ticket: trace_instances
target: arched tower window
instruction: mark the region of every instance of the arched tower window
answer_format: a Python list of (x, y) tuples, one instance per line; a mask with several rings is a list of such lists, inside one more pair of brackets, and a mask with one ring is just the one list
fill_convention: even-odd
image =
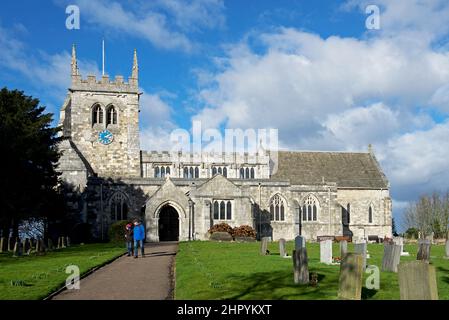
[(310, 195), (304, 200), (303, 211), (303, 220), (306, 221), (317, 221), (318, 213), (318, 207), (319, 209), (318, 201), (315, 196), (311, 195)]
[(155, 167), (154, 173), (154, 177), (156, 178), (160, 177), (160, 174), (159, 167)]
[(92, 123), (93, 125), (98, 124), (102, 124), (103, 122), (103, 111), (102, 107), (98, 104), (97, 104), (93, 107), (92, 112)]
[(280, 196), (281, 195), (277, 194), (271, 198), (270, 203), (270, 212), (271, 220), (278, 221), (285, 221), (285, 204), (283, 200)]
[(226, 177), (227, 177), (227, 169), (225, 166), (223, 169), (223, 176)]
[(128, 216), (128, 208), (127, 199), (125, 195), (121, 192), (117, 192), (112, 196), (110, 204), (111, 212), (111, 221), (113, 222), (121, 220), (127, 220)]
[(108, 107), (107, 112), (107, 125), (116, 124), (117, 124), (117, 112), (114, 106), (112, 106), (112, 105)]
[(370, 205), (368, 211), (368, 221), (369, 223), (373, 223), (373, 212), (372, 205)]
[(255, 178), (255, 173), (254, 168), (251, 168), (250, 171), (250, 178), (253, 179)]

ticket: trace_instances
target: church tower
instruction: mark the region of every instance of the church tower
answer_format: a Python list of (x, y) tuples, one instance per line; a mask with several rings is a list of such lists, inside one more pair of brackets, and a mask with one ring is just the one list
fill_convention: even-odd
[(94, 75), (88, 75), (86, 79), (82, 78), (78, 68), (75, 45), (72, 49), (71, 72), (71, 84), (60, 115), (60, 124), (63, 128), (63, 135), (68, 138), (61, 149), (65, 153), (60, 161), (60, 169), (63, 173), (63, 179), (70, 183), (83, 187), (83, 180), (90, 175), (106, 178), (122, 178), (139, 177), (141, 172), (140, 157), (139, 128), (139, 98), (137, 53), (134, 51), (133, 63), (131, 76), (126, 83), (122, 76), (117, 76), (111, 81), (108, 75), (104, 75), (98, 80)]

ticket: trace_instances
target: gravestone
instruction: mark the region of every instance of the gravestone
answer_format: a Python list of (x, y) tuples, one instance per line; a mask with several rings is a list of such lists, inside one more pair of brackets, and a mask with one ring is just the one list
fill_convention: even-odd
[(280, 255), (281, 257), (285, 257), (286, 256), (286, 252), (285, 248), (286, 240), (282, 238), (279, 241), (279, 245)]
[(384, 247), (384, 253), (382, 263), (382, 271), (397, 272), (399, 263), (400, 263), (400, 259), (402, 247), (400, 245), (392, 244), (385, 244)]
[(340, 240), (340, 256), (342, 260), (347, 253), (347, 242), (346, 240), (342, 240), (341, 242)]
[(354, 252), (361, 255), (363, 260), (362, 261), (363, 267), (362, 269), (364, 273), (366, 269), (367, 251), (367, 243), (365, 242), (360, 242), (362, 243), (358, 243), (354, 244)]
[(2, 253), (6, 250), (4, 250), (5, 244), (5, 239), (6, 238), (2, 237), (0, 239), (0, 253)]
[(306, 248), (302, 247), (300, 249), (294, 250), (292, 255), (293, 259), (294, 275), (294, 283), (297, 284), (308, 284), (309, 282), (309, 278), (308, 261), (307, 252)]
[(400, 293), (400, 300), (438, 300), (438, 295), (436, 275), (435, 266), (429, 264), (425, 261), (421, 260), (404, 262), (399, 265), (398, 270), (398, 274)]
[(48, 242), (47, 240), (48, 244), (48, 250), (53, 250), (54, 248), (53, 242), (51, 238), (48, 238)]
[(24, 252), (28, 254), (29, 254), (29, 251), (31, 247), (30, 239), (28, 238), (25, 239), (24, 248)]
[[(62, 236), (61, 239), (61, 248), (66, 248), (65, 237)], [(231, 235), (231, 239), (232, 241), (232, 237)]]
[(13, 250), (13, 255), (14, 257), (18, 257), (20, 253), (19, 254), (20, 247), (19, 249), (20, 245), (19, 241), (15, 241), (14, 247)]
[(14, 238), (10, 237), (8, 239), (8, 252), (10, 252), (14, 249), (13, 248), (14, 243), (13, 245), (13, 239)]
[(449, 240), (448, 241), (447, 239), (445, 248), (446, 250), (445, 249), (446, 258), (448, 258), (449, 260)]
[(340, 265), (339, 288), (338, 294), (338, 298), (342, 300), (361, 300), (362, 285), (363, 275), (363, 259), (362, 255), (353, 253), (347, 253), (343, 259)]
[(332, 240), (324, 240), (320, 242), (320, 261), (321, 263), (330, 264), (332, 263)]
[(409, 256), (409, 254), (408, 252), (404, 252), (404, 238), (400, 237), (394, 237), (393, 242), (395, 243), (393, 244), (400, 245), (401, 247), (401, 256)]
[(67, 235), (66, 239), (66, 243), (67, 247), (70, 247), (70, 239)]
[(295, 237), (295, 250), (298, 250), (300, 248), (305, 248), (306, 246), (306, 240), (304, 236), (299, 235)]
[(261, 240), (260, 254), (263, 255), (267, 255), (268, 246), (268, 242), (270, 238), (268, 237), (263, 237)]
[[(211, 236), (210, 235), (210, 240), (215, 241), (232, 241), (233, 239), (231, 235), (227, 232), (213, 232)], [(61, 240), (62, 244), (61, 248), (65, 248), (64, 241), (64, 237), (61, 237)]]
[(428, 262), (430, 259), (430, 253), (431, 245), (431, 241), (426, 239), (422, 239), (418, 241), (418, 247), (417, 260), (423, 260)]

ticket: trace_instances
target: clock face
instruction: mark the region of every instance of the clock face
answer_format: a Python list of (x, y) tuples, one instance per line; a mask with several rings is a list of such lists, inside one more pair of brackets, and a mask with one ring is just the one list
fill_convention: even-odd
[(113, 139), (113, 134), (108, 130), (104, 130), (99, 133), (99, 142), (105, 145), (112, 143)]

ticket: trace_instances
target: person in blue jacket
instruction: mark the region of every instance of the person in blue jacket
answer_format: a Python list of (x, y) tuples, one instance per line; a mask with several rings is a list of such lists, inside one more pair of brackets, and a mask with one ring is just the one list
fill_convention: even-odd
[(138, 258), (138, 245), (140, 245), (141, 251), (141, 256), (144, 257), (144, 248), (145, 230), (143, 225), (140, 220), (136, 219), (134, 221), (133, 238), (134, 236), (134, 258)]

